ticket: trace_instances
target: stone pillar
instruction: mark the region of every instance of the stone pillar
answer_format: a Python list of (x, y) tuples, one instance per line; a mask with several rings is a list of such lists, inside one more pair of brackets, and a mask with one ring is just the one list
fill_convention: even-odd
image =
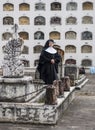
[(58, 80), (54, 80), (53, 82), (53, 86), (55, 86), (56, 94), (57, 98), (59, 95), (59, 81)]
[(56, 105), (57, 103), (56, 89), (55, 86), (51, 85), (47, 85), (49, 86), (46, 86), (46, 91), (45, 100), (45, 104), (50, 105)]
[(70, 79), (70, 82), (71, 86), (75, 86), (75, 74), (71, 74), (69, 75)]
[(63, 97), (64, 95), (64, 88), (63, 84), (61, 80), (59, 80), (59, 97)]
[(66, 76), (61, 78), (63, 84), (64, 90), (65, 91), (70, 91), (70, 80), (69, 76)]

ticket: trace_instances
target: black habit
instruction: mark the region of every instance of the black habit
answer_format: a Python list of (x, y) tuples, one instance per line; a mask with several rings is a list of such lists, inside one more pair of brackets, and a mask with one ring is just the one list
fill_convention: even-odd
[[(44, 49), (43, 49), (40, 56), (39, 61), (39, 63), (37, 68), (40, 74), (40, 79), (42, 79), (45, 83), (46, 84), (52, 84), (54, 80), (57, 80), (58, 78), (57, 74), (58, 72), (58, 63), (60, 62), (61, 58), (61, 57), (57, 52), (56, 50), (56, 53), (52, 54), (54, 53), (50, 53), (48, 52)], [(53, 64), (51, 63), (51, 59), (54, 59), (55, 61), (55, 63)]]

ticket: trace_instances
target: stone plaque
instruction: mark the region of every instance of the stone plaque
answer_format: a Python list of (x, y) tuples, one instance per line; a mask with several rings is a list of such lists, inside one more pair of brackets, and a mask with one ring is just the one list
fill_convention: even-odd
[(74, 74), (75, 75), (75, 79), (79, 78), (78, 77), (78, 67), (75, 65), (65, 65), (64, 70), (64, 76), (68, 76)]

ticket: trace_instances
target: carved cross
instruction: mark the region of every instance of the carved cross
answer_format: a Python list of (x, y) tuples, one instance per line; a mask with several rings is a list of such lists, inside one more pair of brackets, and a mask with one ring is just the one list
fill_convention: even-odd
[(19, 25), (15, 24), (14, 25), (12, 28), (14, 32), (12, 33), (14, 33), (16, 38), (17, 38), (17, 34), (18, 26)]

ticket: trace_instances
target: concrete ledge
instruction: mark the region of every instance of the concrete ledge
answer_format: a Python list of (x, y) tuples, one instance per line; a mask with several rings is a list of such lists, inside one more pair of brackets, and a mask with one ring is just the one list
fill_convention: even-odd
[(31, 82), (30, 81), (32, 82), (33, 78), (30, 76), (25, 76), (21, 78), (6, 78), (0, 77), (0, 83), (7, 83), (7, 84), (11, 83), (9, 84), (14, 83), (12, 84), (19, 83), (23, 83), (23, 84), (27, 82)]
[[(22, 103), (14, 102), (16, 103), (10, 102), (0, 102), (0, 122), (5, 122), (22, 123), (39, 124), (56, 124), (62, 115), (68, 107), (69, 105), (75, 97), (75, 90), (76, 88), (80, 89), (88, 80), (85, 75), (79, 80), (78, 79), (75, 86), (70, 87), (70, 91), (65, 91), (63, 97), (57, 98), (57, 105), (46, 105), (42, 102), (43, 103), (39, 102), (39, 98), (43, 98), (43, 97), (45, 94), (45, 90), (44, 90), (33, 99), (31, 101)], [(37, 87), (38, 89), (38, 86), (34, 86)]]
[(82, 76), (82, 78), (76, 81), (76, 89), (80, 89), (85, 85), (88, 80), (86, 76), (84, 76), (86, 75)]
[(58, 120), (62, 115), (68, 107), (69, 105), (75, 97), (75, 87), (70, 87), (70, 92), (65, 92), (64, 94), (64, 98), (58, 98), (58, 102), (57, 109), (58, 117), (57, 122)]
[(12, 122), (23, 123), (40, 124), (56, 124), (59, 119), (64, 111), (65, 111), (74, 98), (75, 88), (76, 87), (71, 87), (69, 92), (64, 92), (64, 97), (58, 98), (57, 101), (58, 99), (58, 104), (56, 105), (46, 105), (43, 103), (36, 103), (38, 102), (33, 103), (27, 102), (29, 103), (14, 103), (4, 102), (0, 102), (0, 122)]

